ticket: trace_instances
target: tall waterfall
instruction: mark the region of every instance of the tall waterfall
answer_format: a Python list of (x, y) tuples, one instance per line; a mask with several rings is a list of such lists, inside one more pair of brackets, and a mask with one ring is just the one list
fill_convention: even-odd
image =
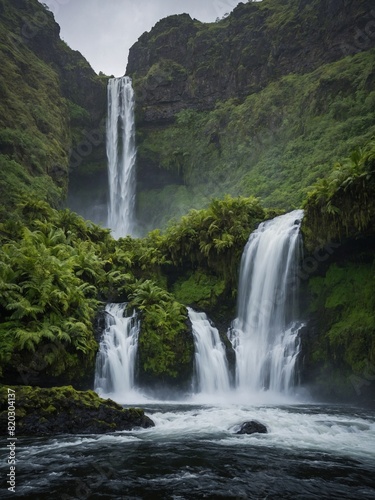
[(135, 363), (138, 344), (139, 326), (139, 322), (135, 313), (125, 318), (126, 310), (126, 304), (107, 304), (106, 308), (105, 327), (96, 362), (96, 369), (94, 386), (99, 395), (113, 393), (120, 395), (129, 393), (134, 387), (134, 379)]
[(111, 78), (108, 83), (107, 93), (108, 97), (107, 138), (106, 145), (108, 164), (109, 197), (108, 210), (108, 225), (112, 230), (115, 238), (133, 234), (134, 230), (135, 206), (135, 167), (136, 155), (134, 110), (135, 102), (131, 79), (125, 76), (120, 78)]
[(196, 383), (198, 391), (207, 394), (221, 393), (229, 391), (229, 381), (227, 360), (224, 346), (220, 338), (218, 330), (212, 326), (205, 313), (197, 312), (190, 308), (187, 309), (192, 326), (195, 344), (195, 349)]
[(300, 221), (303, 216), (303, 210), (297, 210), (261, 224), (259, 228), (251, 234), (242, 256), (239, 284), (238, 317), (233, 323), (231, 338), (236, 354), (236, 377), (237, 385), (240, 390), (260, 390), (267, 389), (277, 392), (287, 393), (294, 383), (294, 369), (299, 350), (298, 332), (300, 325), (296, 322), (297, 314), (297, 269), (301, 245), (300, 230)]

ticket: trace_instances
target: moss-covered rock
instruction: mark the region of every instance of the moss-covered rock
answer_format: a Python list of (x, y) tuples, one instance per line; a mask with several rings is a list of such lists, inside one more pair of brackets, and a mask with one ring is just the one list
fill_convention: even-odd
[(40, 436), (44, 435), (105, 433), (132, 429), (140, 427), (146, 428), (154, 425), (151, 419), (145, 415), (143, 410), (134, 408), (125, 409), (114, 401), (101, 399), (94, 391), (76, 391), (70, 386), (47, 389), (25, 386), (0, 386), (0, 426), (3, 433), (7, 435), (8, 409), (8, 396), (9, 390), (15, 395), (14, 404), (16, 409), (15, 436), (23, 435)]
[(190, 381), (192, 374), (193, 352), (193, 338), (187, 323), (187, 313), (186, 308), (175, 300), (173, 296), (158, 286), (153, 282), (148, 280), (140, 284), (136, 283), (133, 287), (133, 291), (130, 295), (130, 306), (137, 308), (141, 313), (141, 328), (139, 338), (138, 365), (138, 379), (140, 383), (150, 386), (168, 385), (183, 388)]
[(181, 277), (180, 277), (173, 287), (173, 293), (180, 302), (190, 306), (205, 310), (214, 308), (213, 307), (217, 304), (218, 298), (225, 290), (225, 281), (213, 275), (208, 274), (203, 271), (196, 271)]
[(302, 346), (302, 382), (311, 387), (314, 394), (327, 400), (346, 401), (354, 401), (375, 404), (375, 286), (375, 263), (374, 256), (375, 250), (374, 239), (364, 239), (358, 240), (347, 240), (338, 246), (329, 258), (317, 266), (317, 271), (311, 275), (307, 283), (307, 296), (305, 314), (309, 319), (301, 334)]

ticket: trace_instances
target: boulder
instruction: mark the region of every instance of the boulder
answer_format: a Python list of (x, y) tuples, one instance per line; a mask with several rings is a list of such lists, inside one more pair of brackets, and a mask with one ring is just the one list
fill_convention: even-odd
[(268, 433), (267, 427), (263, 424), (255, 420), (250, 420), (252, 421), (245, 422), (241, 424), (240, 429), (235, 433), (238, 434), (245, 434), (264, 433)]

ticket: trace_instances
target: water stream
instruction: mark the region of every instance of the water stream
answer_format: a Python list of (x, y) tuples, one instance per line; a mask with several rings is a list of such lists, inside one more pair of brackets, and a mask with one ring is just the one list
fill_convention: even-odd
[(110, 396), (119, 399), (133, 392), (134, 386), (135, 363), (138, 346), (139, 324), (136, 313), (127, 315), (126, 304), (122, 303), (118, 304), (107, 304), (105, 311), (105, 329), (101, 340), (96, 362), (96, 369), (94, 387), (96, 392), (103, 397)]
[[(17, 483), (16, 494), (2, 490), (2, 498), (24, 498), (30, 500), (63, 500), (104, 499), (149, 500), (244, 499), (302, 499), (373, 500), (375, 493), (374, 476), (375, 422), (373, 412), (353, 407), (312, 404), (270, 405), (231, 405), (223, 403), (219, 405), (151, 402), (143, 406), (157, 426), (151, 429), (103, 435), (95, 435), (17, 438)], [(256, 419), (266, 424), (269, 434), (235, 435), (240, 423), (250, 419)], [(5, 476), (10, 469), (3, 460), (0, 467)]]
[(230, 387), (229, 380), (228, 364), (226, 357), (225, 348), (220, 338), (218, 330), (211, 324), (206, 314), (201, 312), (197, 312), (190, 308), (188, 308), (189, 317), (192, 324), (192, 328), (195, 344), (195, 367), (196, 371), (195, 386), (198, 393), (207, 394), (224, 393), (228, 392)]
[(112, 230), (114, 238), (135, 234), (135, 197), (136, 189), (135, 166), (136, 157), (134, 109), (135, 103), (131, 79), (125, 76), (120, 78), (111, 78), (108, 83), (107, 93), (108, 97), (107, 136), (106, 146), (108, 163), (109, 199), (108, 210), (108, 225)]
[(236, 371), (237, 385), (240, 390), (269, 390), (284, 393), (290, 392), (295, 384), (295, 369), (299, 348), (298, 332), (301, 325), (298, 321), (298, 281), (297, 272), (301, 249), (300, 222), (303, 216), (303, 210), (297, 210), (263, 223), (251, 234), (242, 256), (240, 272), (238, 299), (238, 316), (234, 322), (230, 336), (236, 353)]

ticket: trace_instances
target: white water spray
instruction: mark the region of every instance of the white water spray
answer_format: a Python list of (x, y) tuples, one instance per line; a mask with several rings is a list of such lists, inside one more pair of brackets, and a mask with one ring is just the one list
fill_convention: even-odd
[(125, 76), (120, 78), (111, 78), (108, 83), (107, 93), (108, 97), (107, 140), (106, 146), (108, 163), (109, 196), (108, 211), (108, 225), (112, 230), (115, 238), (134, 234), (135, 224), (135, 164), (136, 158), (134, 110), (135, 102), (131, 79)]
[(205, 313), (197, 312), (188, 307), (188, 312), (192, 327), (195, 342), (195, 346), (196, 383), (198, 391), (205, 394), (223, 393), (229, 391), (229, 381), (227, 360), (224, 346), (220, 338), (218, 330), (212, 326)]
[(251, 234), (242, 256), (239, 285), (238, 316), (233, 323), (231, 338), (236, 354), (236, 381), (239, 390), (269, 390), (280, 393), (287, 393), (294, 384), (296, 360), (299, 352), (298, 332), (301, 325), (296, 322), (297, 314), (297, 269), (301, 244), (299, 228), (303, 213), (302, 209), (290, 213), (260, 224), (259, 228)]
[(139, 326), (139, 322), (135, 313), (125, 318), (126, 310), (126, 304), (107, 304), (106, 309), (105, 328), (97, 357), (96, 364), (95, 382), (94, 384), (95, 390), (99, 395), (110, 394), (125, 395), (134, 389), (134, 380), (135, 364), (138, 345)]

